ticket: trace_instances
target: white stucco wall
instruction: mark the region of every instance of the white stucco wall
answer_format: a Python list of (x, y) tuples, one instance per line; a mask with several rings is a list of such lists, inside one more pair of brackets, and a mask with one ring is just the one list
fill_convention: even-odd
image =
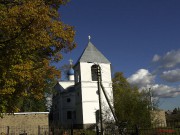
[(83, 116), (83, 123), (86, 124), (93, 123), (97, 122), (95, 120), (95, 111), (99, 109), (99, 104), (97, 90), (97, 82), (92, 82), (88, 83), (81, 83), (83, 84), (82, 91), (82, 100)]
[[(58, 86), (57, 84), (55, 88), (58, 92), (57, 94), (53, 99), (54, 104), (53, 108), (54, 106), (53, 116), (53, 120), (56, 125), (56, 126), (60, 126), (64, 125), (66, 126), (72, 123), (72, 121), (71, 120), (67, 120), (67, 111), (74, 111), (75, 109), (75, 90), (73, 93), (72, 91), (70, 92), (66, 91), (69, 90), (66, 88), (74, 86), (74, 82), (72, 81), (62, 81), (58, 83), (60, 84)], [(70, 102), (67, 102), (67, 99), (70, 98)]]
[(74, 81), (60, 81), (59, 84), (61, 86), (65, 89), (69, 87), (74, 85)]
[(99, 108), (99, 105), (97, 100), (96, 102), (90, 101), (92, 102), (88, 101), (90, 102), (83, 102), (83, 123), (86, 124), (96, 123), (96, 118), (95, 114), (96, 110), (100, 109)]
[[(95, 111), (99, 109), (99, 101), (98, 92), (97, 81), (92, 81), (91, 72), (91, 66), (95, 64), (91, 63), (80, 63), (80, 67), (81, 73), (80, 72), (81, 78), (81, 87), (82, 99), (83, 117), (83, 123), (86, 124), (96, 123)], [(110, 64), (99, 64), (101, 68), (102, 82), (106, 93), (111, 101), (113, 100), (112, 97), (112, 88), (111, 73), (111, 69)], [(103, 105), (107, 107), (108, 107), (108, 105), (103, 93), (101, 89), (102, 101)]]
[(74, 75), (69, 75), (69, 77), (68, 77), (70, 81), (74, 81)]
[[(62, 111), (61, 113), (62, 115), (62, 121), (63, 125), (71, 124), (72, 122), (72, 120), (68, 119), (67, 118), (67, 112), (70, 111), (72, 112), (75, 111), (75, 92), (71, 92), (69, 93), (63, 93), (64, 95), (62, 97), (62, 109), (61, 107)], [(70, 99), (70, 102), (67, 102), (68, 99)]]

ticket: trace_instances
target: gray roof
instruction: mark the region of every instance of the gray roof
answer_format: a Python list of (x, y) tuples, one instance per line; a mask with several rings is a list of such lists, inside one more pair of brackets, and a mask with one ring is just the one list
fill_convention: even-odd
[(63, 91), (62, 92), (62, 93), (73, 92), (75, 91), (75, 87), (74, 86), (70, 86), (68, 87)]
[(87, 46), (79, 59), (76, 64), (79, 62), (85, 62), (100, 63), (109, 63), (110, 65), (110, 61), (96, 48), (90, 41)]

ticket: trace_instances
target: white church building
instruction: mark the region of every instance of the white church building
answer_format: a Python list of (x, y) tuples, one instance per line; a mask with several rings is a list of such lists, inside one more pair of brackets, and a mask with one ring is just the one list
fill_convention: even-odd
[[(74, 66), (70, 68), (68, 72), (69, 80), (67, 81), (59, 81), (55, 86), (55, 93), (53, 97), (52, 114), (53, 112), (53, 122), (56, 126), (61, 127), (67, 128), (73, 126), (73, 128), (89, 128), (96, 124), (96, 111), (99, 110), (99, 96), (98, 91), (97, 74), (97, 70), (94, 70), (94, 67), (98, 65), (101, 69), (101, 81), (108, 96), (112, 100), (113, 95), (112, 90), (111, 68), (111, 64), (109, 60), (89, 41), (87, 45), (82, 54)], [(103, 94), (102, 89), (101, 91), (102, 99), (102, 103), (103, 107), (108, 105)], [(72, 65), (72, 62), (69, 63)]]

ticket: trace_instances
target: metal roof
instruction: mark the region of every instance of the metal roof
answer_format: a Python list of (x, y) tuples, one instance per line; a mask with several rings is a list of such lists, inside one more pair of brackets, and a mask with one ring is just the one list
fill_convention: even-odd
[(110, 61), (96, 48), (90, 41), (87, 46), (83, 52), (81, 56), (77, 62), (76, 64), (79, 62), (84, 62), (99, 63), (109, 63), (110, 65)]
[(20, 112), (16, 113), (6, 113), (9, 114), (19, 115), (23, 115), (36, 114), (49, 114), (49, 112)]
[(74, 69), (72, 68), (70, 68), (67, 74), (68, 75), (74, 75)]

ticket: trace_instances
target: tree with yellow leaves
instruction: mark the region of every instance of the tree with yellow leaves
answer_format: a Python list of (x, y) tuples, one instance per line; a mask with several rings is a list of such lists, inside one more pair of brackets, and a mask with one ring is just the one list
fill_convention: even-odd
[(19, 99), (32, 97), (36, 100), (41, 100), (44, 96), (45, 91), (49, 88), (49, 86), (55, 79), (60, 77), (60, 72), (55, 67), (50, 65), (51, 62), (59, 62), (62, 58), (62, 52), (67, 52), (73, 49), (76, 45), (74, 41), (75, 32), (73, 27), (63, 23), (60, 19), (58, 8), (62, 5), (66, 4), (68, 0), (1, 0), (0, 3), (0, 113), (11, 112), (15, 112), (20, 111), (19, 103)]

